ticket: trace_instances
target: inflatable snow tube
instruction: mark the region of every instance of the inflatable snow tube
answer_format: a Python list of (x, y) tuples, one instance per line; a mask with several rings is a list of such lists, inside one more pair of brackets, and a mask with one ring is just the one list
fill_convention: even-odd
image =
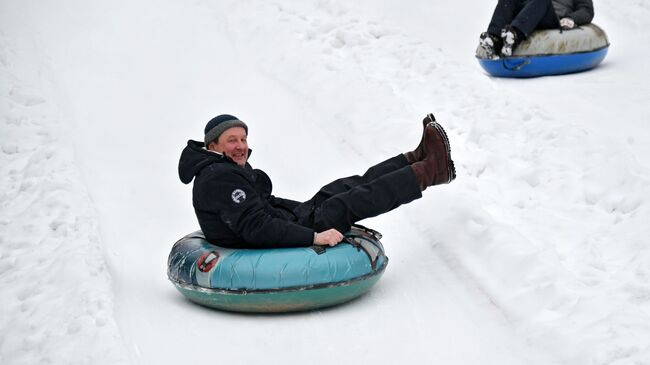
[(511, 57), (505, 57), (497, 59), (489, 59), (481, 47), (477, 48), (476, 55), (480, 64), (487, 73), (493, 76), (504, 77), (523, 78), (573, 73), (592, 69), (602, 62), (607, 53), (609, 45), (608, 39), (604, 31), (595, 24), (589, 24), (575, 29), (562, 31), (558, 29), (540, 30), (534, 32), (523, 42), (517, 48)]
[(285, 312), (310, 310), (339, 304), (353, 299), (365, 293), (379, 280), (388, 263), (378, 232), (365, 228), (353, 227), (343, 242), (333, 247), (318, 246), (295, 248), (255, 249), (232, 249), (216, 246), (206, 241), (201, 231), (191, 233), (175, 243), (168, 258), (168, 278), (182, 294), (192, 301), (202, 305), (223, 310), (242, 312)]

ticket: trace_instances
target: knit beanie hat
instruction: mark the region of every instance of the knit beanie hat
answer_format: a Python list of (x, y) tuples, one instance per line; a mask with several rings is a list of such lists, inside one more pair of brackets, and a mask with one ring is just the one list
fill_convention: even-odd
[(218, 139), (221, 134), (228, 129), (234, 127), (241, 127), (245, 129), (246, 133), (248, 133), (247, 125), (236, 117), (231, 115), (226, 114), (222, 114), (212, 119), (207, 123), (204, 131), (205, 135), (204, 140), (206, 148), (212, 142)]

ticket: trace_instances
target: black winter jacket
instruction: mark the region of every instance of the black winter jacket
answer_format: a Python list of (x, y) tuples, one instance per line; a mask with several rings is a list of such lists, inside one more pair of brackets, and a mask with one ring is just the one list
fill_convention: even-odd
[(553, 0), (552, 2), (556, 13), (559, 19), (567, 17), (573, 19), (578, 26), (587, 24), (591, 22), (594, 16), (593, 0)]
[(277, 198), (272, 195), (272, 184), (268, 175), (261, 170), (252, 168), (248, 163), (242, 168), (227, 156), (204, 149), (204, 143), (190, 140), (181, 155), (179, 163), (179, 175), (182, 182), (188, 185), (194, 178), (193, 195), (193, 204), (200, 226), (208, 241), (217, 245), (234, 248), (255, 248), (311, 246), (315, 232), (311, 229), (297, 224), (293, 209), (301, 203), (285, 199)]

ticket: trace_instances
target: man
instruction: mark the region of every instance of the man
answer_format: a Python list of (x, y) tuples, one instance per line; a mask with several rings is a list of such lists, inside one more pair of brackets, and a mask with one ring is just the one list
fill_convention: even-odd
[(501, 56), (510, 57), (518, 45), (524, 40), (536, 29), (545, 29), (560, 28), (568, 30), (591, 22), (594, 16), (594, 12), (592, 0), (498, 0), (498, 2), (487, 30), (480, 35), (480, 46), (489, 58), (495, 59)]
[(247, 145), (248, 126), (236, 117), (225, 114), (211, 119), (204, 129), (204, 142), (190, 140), (180, 156), (179, 175), (182, 182), (188, 185), (194, 178), (193, 203), (200, 226), (208, 241), (220, 246), (235, 248), (295, 247), (315, 245), (336, 245), (355, 222), (387, 212), (401, 205), (422, 197), (421, 192), (429, 186), (452, 182), (456, 177), (447, 137), (443, 129), (430, 113), (423, 121), (424, 129), (421, 141), (415, 150), (396, 156), (370, 168), (363, 176), (353, 176), (337, 180), (325, 186), (311, 199), (302, 203), (273, 196), (271, 180), (262, 170), (252, 168), (248, 162), (251, 152)]

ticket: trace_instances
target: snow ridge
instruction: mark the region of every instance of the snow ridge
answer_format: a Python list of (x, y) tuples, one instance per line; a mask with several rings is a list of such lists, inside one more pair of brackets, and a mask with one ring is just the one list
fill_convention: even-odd
[(55, 104), (45, 98), (47, 85), (36, 72), (31, 80), (17, 77), (19, 68), (31, 65), (22, 52), (13, 50), (4, 38), (0, 37), (0, 176), (0, 290), (2, 297), (0, 304), (0, 364), (124, 364), (122, 343), (113, 315), (113, 297), (110, 278), (103, 256), (96, 217), (75, 163), (72, 150), (65, 138), (65, 132), (69, 128), (63, 122)]

